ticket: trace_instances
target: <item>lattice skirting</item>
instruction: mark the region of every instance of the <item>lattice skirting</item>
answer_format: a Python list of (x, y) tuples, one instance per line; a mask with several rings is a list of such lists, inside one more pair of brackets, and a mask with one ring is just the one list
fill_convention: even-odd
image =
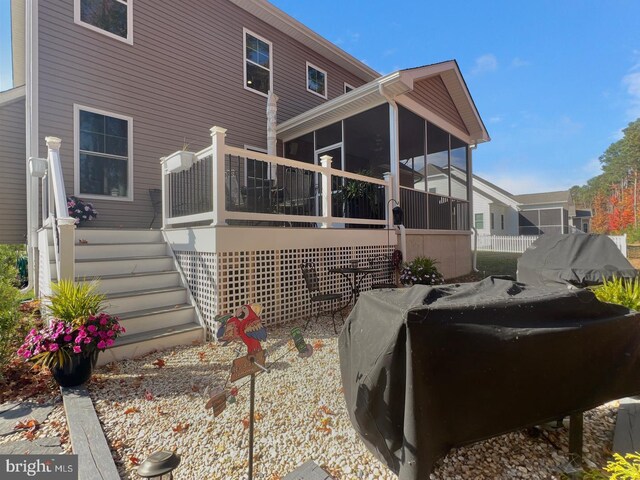
[[(390, 252), (387, 245), (370, 246), (308, 248), (235, 252), (200, 253), (192, 251), (175, 251), (176, 256), (187, 278), (188, 284), (205, 320), (208, 338), (213, 338), (217, 326), (215, 320), (216, 315), (235, 311), (239, 306), (249, 303), (259, 303), (263, 306), (262, 319), (264, 324), (269, 325), (307, 318), (311, 313), (309, 298), (302, 276), (300, 267), (303, 262), (311, 261), (315, 263), (320, 277), (322, 291), (342, 293), (345, 303), (349, 296), (351, 286), (343, 276), (328, 273), (329, 268), (341, 266), (347, 266), (351, 260), (356, 259), (365, 266), (369, 257)], [(361, 285), (363, 291), (371, 287), (371, 279), (366, 276)]]

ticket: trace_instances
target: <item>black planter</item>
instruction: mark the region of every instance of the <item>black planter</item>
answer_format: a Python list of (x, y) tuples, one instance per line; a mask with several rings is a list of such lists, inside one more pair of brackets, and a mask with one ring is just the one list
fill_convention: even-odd
[(54, 378), (61, 387), (72, 387), (80, 385), (86, 382), (90, 377), (97, 361), (99, 351), (96, 350), (88, 356), (80, 355), (74, 355), (61, 366), (52, 366), (50, 369)]

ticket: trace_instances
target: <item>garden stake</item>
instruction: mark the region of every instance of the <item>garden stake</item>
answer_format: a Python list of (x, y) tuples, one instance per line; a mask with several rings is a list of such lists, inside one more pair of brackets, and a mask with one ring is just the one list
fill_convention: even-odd
[(249, 432), (249, 451), (248, 474), (248, 480), (253, 480), (253, 458), (254, 436), (254, 411), (255, 389), (255, 374), (251, 374), (250, 381), (250, 409)]

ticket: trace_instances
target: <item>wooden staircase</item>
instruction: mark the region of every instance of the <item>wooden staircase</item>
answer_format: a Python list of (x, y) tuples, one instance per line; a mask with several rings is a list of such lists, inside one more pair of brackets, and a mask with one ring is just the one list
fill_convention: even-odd
[[(183, 282), (169, 247), (164, 241), (161, 231), (81, 228), (75, 231), (75, 280), (83, 282), (99, 280), (99, 290), (106, 295), (105, 311), (120, 318), (127, 332), (119, 337), (113, 346), (100, 354), (97, 364), (105, 364), (113, 361), (136, 357), (153, 351), (204, 339), (204, 330), (199, 321), (195, 306), (187, 286)], [(50, 243), (51, 272), (55, 272), (53, 247)]]

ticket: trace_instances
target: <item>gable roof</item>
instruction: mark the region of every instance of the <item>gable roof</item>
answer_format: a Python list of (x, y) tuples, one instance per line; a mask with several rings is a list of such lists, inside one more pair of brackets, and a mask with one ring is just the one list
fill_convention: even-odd
[(395, 99), (401, 104), (411, 100), (405, 95), (413, 91), (415, 86), (420, 80), (440, 75), (450, 97), (464, 122), (465, 131), (457, 127), (446, 119), (434, 113), (434, 117), (429, 120), (467, 142), (474, 144), (489, 141), (490, 137), (478, 112), (455, 60), (451, 60), (440, 63), (396, 71), (375, 79), (345, 94), (324, 103), (278, 125), (277, 130), (278, 138), (287, 141)]
[(529, 194), (515, 195), (515, 198), (521, 203), (526, 205), (531, 204), (541, 204), (571, 202), (571, 195), (569, 190), (560, 191), (545, 192)]
[(0, 92), (0, 106), (7, 105), (19, 101), (24, 101), (26, 96), (26, 88), (23, 84), (22, 86), (16, 87), (9, 90), (4, 91)]

